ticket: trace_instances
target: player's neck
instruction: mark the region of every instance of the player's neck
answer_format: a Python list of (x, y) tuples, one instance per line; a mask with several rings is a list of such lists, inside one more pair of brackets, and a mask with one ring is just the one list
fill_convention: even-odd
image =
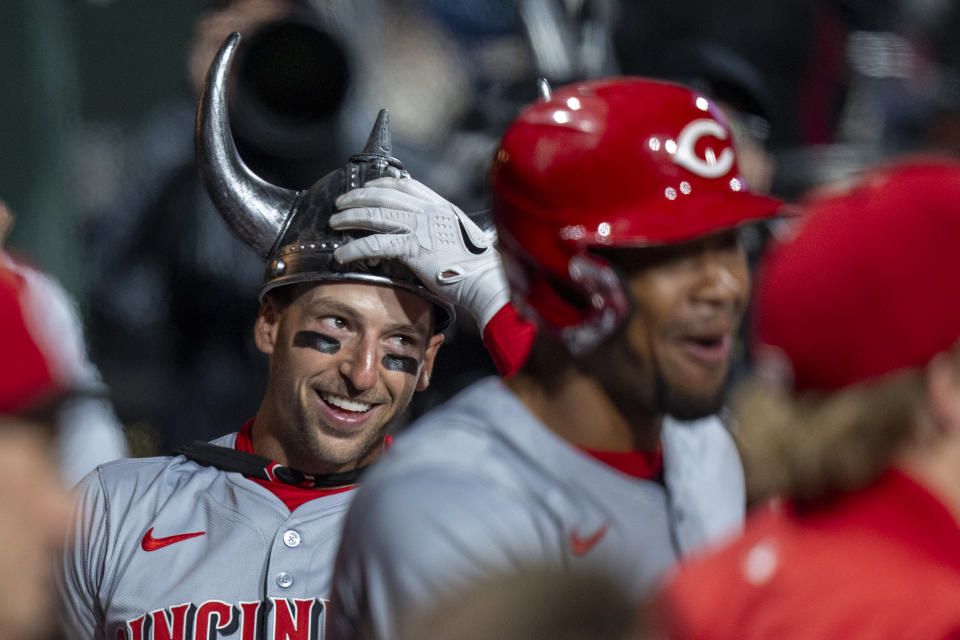
[(281, 434), (291, 434), (297, 431), (287, 424), (284, 417), (276, 408), (268, 394), (264, 399), (255, 417), (250, 433), (252, 452), (280, 464), (309, 474), (320, 475), (348, 471), (370, 463), (379, 453), (381, 447), (376, 447), (359, 460), (347, 465), (332, 464), (318, 459), (311, 459), (303, 455), (308, 448), (289, 444), (291, 439), (282, 437)]
[(509, 379), (506, 384), (527, 408), (550, 429), (572, 444), (591, 449), (616, 451), (655, 450), (659, 445), (662, 416), (656, 415), (630, 419), (619, 410), (602, 387), (595, 379), (577, 372), (575, 368), (569, 368), (567, 375), (563, 375), (546, 385), (535, 376), (522, 372)]

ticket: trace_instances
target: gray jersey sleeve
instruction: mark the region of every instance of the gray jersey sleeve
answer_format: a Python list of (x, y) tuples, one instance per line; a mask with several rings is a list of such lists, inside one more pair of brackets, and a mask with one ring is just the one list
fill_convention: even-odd
[(109, 539), (109, 512), (106, 495), (101, 485), (99, 469), (95, 469), (84, 478), (74, 490), (76, 509), (73, 526), (73, 538), (63, 551), (58, 584), (61, 604), (60, 609), (62, 625), (72, 639), (104, 638), (103, 612), (96, 609), (97, 595), (102, 587), (106, 551)]
[(543, 561), (545, 550), (553, 547), (528, 506), (507, 488), (438, 470), (415, 473), (389, 482), (362, 486), (349, 513), (335, 566), (328, 640), (344, 640), (361, 637), (392, 638), (408, 617), (438, 596), (463, 587), (480, 575)]

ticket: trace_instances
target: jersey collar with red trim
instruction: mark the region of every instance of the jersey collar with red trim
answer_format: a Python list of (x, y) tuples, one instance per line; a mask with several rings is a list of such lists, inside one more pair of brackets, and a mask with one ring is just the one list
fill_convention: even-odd
[(624, 452), (592, 449), (584, 447), (578, 447), (585, 453), (605, 464), (627, 475), (644, 480), (655, 480), (660, 477), (663, 470), (663, 449), (658, 447), (655, 451), (628, 451)]

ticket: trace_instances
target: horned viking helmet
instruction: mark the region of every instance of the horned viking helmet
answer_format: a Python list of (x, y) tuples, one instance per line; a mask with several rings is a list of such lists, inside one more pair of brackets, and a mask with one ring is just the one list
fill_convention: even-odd
[(241, 34), (233, 33), (224, 42), (211, 65), (199, 102), (195, 135), (196, 157), (204, 184), (215, 207), (231, 233), (267, 263), (260, 296), (277, 287), (308, 281), (353, 281), (388, 285), (410, 291), (432, 302), (435, 307), (435, 331), (442, 332), (454, 319), (453, 307), (430, 291), (406, 266), (394, 260), (358, 261), (342, 265), (332, 257), (335, 249), (361, 234), (336, 231), (329, 227), (328, 218), (338, 211), (334, 203), (338, 196), (378, 177), (407, 175), (400, 161), (391, 156), (391, 143), (387, 110), (381, 109), (363, 151), (349, 158), (347, 164), (325, 175), (306, 190), (296, 191), (271, 184), (253, 173), (240, 158), (231, 133), (226, 101), (227, 77)]

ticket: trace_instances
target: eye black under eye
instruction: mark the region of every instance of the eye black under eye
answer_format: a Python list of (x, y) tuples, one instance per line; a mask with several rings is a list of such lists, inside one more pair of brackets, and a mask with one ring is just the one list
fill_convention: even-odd
[(393, 354), (385, 354), (382, 359), (382, 363), (385, 368), (392, 371), (400, 371), (412, 375), (416, 375), (419, 370), (419, 361), (414, 358), (406, 356), (401, 356)]
[(293, 345), (297, 347), (313, 349), (321, 353), (328, 354), (335, 354), (340, 350), (341, 346), (339, 341), (329, 336), (317, 332), (304, 330), (296, 333), (293, 339)]

